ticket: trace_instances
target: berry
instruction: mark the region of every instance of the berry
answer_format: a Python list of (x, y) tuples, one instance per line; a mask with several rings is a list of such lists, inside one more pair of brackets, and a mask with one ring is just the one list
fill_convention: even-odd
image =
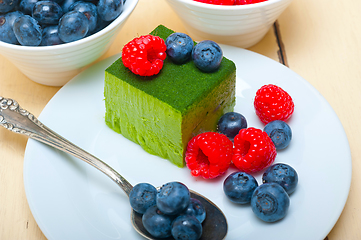
[(32, 12), (35, 5), (39, 0), (21, 0), (19, 4), (19, 10), (25, 14), (30, 15), (32, 15)]
[(18, 4), (18, 0), (1, 0), (0, 3), (0, 13), (7, 13), (13, 10)]
[(219, 176), (223, 174), (229, 167), (232, 159), (233, 149), (233, 145), (231, 141), (224, 135), (219, 133), (213, 132), (206, 132), (198, 135), (192, 138), (189, 142), (187, 147), (185, 160), (187, 166), (191, 171), (192, 176), (201, 176), (206, 179), (211, 179)]
[(254, 105), (257, 115), (264, 124), (268, 123), (275, 120), (280, 120), (285, 121), (289, 119), (294, 111), (294, 104), (292, 99), (290, 95), (285, 91), (281, 88), (275, 85), (269, 84), (270, 85), (265, 85), (260, 88), (256, 93), (254, 101)]
[(108, 26), (111, 22), (112, 21), (105, 21), (98, 17), (97, 20), (97, 24), (95, 30), (94, 29), (93, 34), (100, 31), (101, 30)]
[(283, 121), (279, 120), (275, 120), (275, 121), (270, 122), (265, 126), (264, 130), (269, 136), (272, 140), (277, 150), (280, 150), (286, 148), (289, 144), (292, 138), (292, 133), (291, 129), (288, 124)]
[(157, 189), (153, 186), (151, 184), (145, 183), (140, 183), (136, 185), (135, 185), (131, 191), (129, 195), (130, 206), (131, 205), (133, 209), (133, 210), (141, 214), (144, 214), (148, 208), (154, 205), (156, 205), (156, 201)]
[(99, 17), (106, 21), (111, 21), (118, 17), (121, 13), (123, 10), (123, 1), (121, 0), (99, 0), (98, 4), (97, 5), (97, 11), (99, 15)]
[(197, 220), (201, 223), (203, 222), (206, 217), (206, 212), (204, 207), (200, 201), (194, 198), (191, 198), (189, 203), (185, 210), (179, 215), (190, 215), (196, 217)]
[(196, 0), (194, 1), (201, 2), (210, 4), (219, 5), (234, 5), (235, 1), (236, 0)]
[(176, 218), (173, 223), (171, 232), (174, 239), (179, 240), (197, 240), (201, 237), (202, 233), (202, 226), (201, 224), (195, 217), (187, 215), (183, 215)]
[(58, 34), (58, 26), (56, 25), (52, 25), (43, 29), (42, 36), (42, 40), (40, 44), (40, 46), (50, 46), (62, 44), (63, 42), (60, 38)]
[(224, 192), (230, 201), (235, 202), (233, 203), (244, 204), (249, 203), (251, 200), (252, 195), (254, 191), (258, 186), (258, 184), (255, 178), (251, 175), (244, 172), (235, 172), (231, 174), (224, 180), (223, 187)]
[(60, 39), (64, 42), (70, 42), (75, 41), (81, 39), (87, 34), (89, 27), (89, 22), (86, 16), (82, 13), (75, 11), (70, 11), (68, 12), (62, 16), (59, 22), (59, 35)]
[(171, 215), (175, 215), (180, 213), (188, 206), (190, 199), (190, 193), (188, 188), (183, 184), (179, 182), (170, 182), (165, 184), (160, 188), (160, 189), (157, 194), (156, 201), (157, 206), (159, 210), (166, 214)]
[(217, 70), (220, 66), (223, 57), (223, 53), (222, 50), (218, 44), (213, 41), (209, 40), (204, 40), (195, 45), (195, 46), (192, 51), (192, 58), (197, 68), (204, 72), (213, 72)]
[(167, 48), (166, 52), (168, 57), (175, 63), (180, 64), (182, 64), (188, 61), (191, 57), (192, 50), (194, 45), (194, 43), (190, 36), (186, 34), (182, 33), (172, 33), (174, 34), (169, 35), (165, 42)]
[(62, 17), (63, 13), (62, 9), (56, 2), (50, 1), (40, 1), (35, 4), (35, 5), (32, 12), (32, 17), (37, 20), (40, 24), (48, 24), (50, 25), (55, 24), (53, 25), (58, 24), (59, 20)]
[(24, 15), (15, 19), (13, 27), (14, 33), (17, 39), (21, 45), (28, 46), (37, 46), (41, 43), (42, 37), (42, 30), (40, 26), (36, 20), (30, 16), (28, 15)]
[(64, 14), (68, 12), (69, 11), (69, 7), (73, 4), (79, 0), (64, 0), (61, 5)]
[(167, 215), (163, 213), (158, 209), (156, 205), (152, 205), (154, 206), (149, 207), (143, 215), (142, 218), (142, 222), (145, 229), (153, 236), (159, 238), (164, 238), (169, 237), (171, 236), (171, 232), (172, 222), (174, 218), (174, 217)]
[(18, 44), (18, 41), (13, 30), (13, 28), (14, 22), (16, 18), (23, 15), (21, 12), (17, 11), (13, 12), (10, 12), (4, 15), (0, 15), (0, 41), (13, 44)]
[(295, 189), (298, 183), (298, 175), (294, 168), (286, 164), (280, 163), (271, 166), (267, 168), (262, 177), (263, 183), (269, 183), (271, 182), (276, 183), (283, 187), (288, 194), (291, 194)]
[(163, 39), (159, 37), (150, 35), (145, 35), (134, 39), (128, 43), (123, 47), (122, 54), (122, 59), (124, 66), (128, 68), (135, 74), (142, 76), (151, 76), (159, 73), (163, 66), (163, 61), (166, 57), (166, 46)]
[(225, 114), (219, 119), (219, 120), (217, 124), (217, 131), (225, 135), (230, 139), (233, 140), (236, 135), (238, 134), (241, 129), (247, 128), (247, 122), (244, 116), (241, 114), (234, 112), (229, 112)]
[(235, 5), (244, 5), (257, 3), (266, 1), (268, 0), (235, 0)]
[(238, 135), (234, 139), (234, 152), (232, 160), (235, 166), (242, 171), (249, 173), (257, 172), (267, 167), (273, 163), (277, 154), (276, 149), (272, 141), (267, 134), (267, 133), (262, 131), (262, 130), (251, 127), (246, 129), (241, 129)]
[(285, 217), (287, 213), (290, 204), (290, 200), (288, 195), (284, 189), (278, 184), (274, 183), (265, 183), (256, 188), (252, 196), (251, 200), (251, 204), (252, 210), (258, 218), (266, 222), (275, 222)]
[(77, 1), (79, 2), (76, 2), (69, 7), (69, 11), (73, 11), (74, 10), (82, 13), (86, 16), (89, 21), (89, 31), (87, 32), (92, 32), (95, 30), (97, 23), (98, 14), (97, 12), (97, 8), (93, 3), (87, 2)]

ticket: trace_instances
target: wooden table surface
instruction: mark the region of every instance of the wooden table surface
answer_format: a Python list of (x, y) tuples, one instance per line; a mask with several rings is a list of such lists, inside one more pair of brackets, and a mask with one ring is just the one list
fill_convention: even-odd
[[(361, 239), (361, 208), (359, 203), (361, 198), (361, 129), (358, 125), (361, 118), (361, 14), (361, 1), (357, 0), (338, 1), (322, 0), (294, 0), (280, 17), (261, 42), (248, 49), (283, 63), (304, 78), (318, 90), (331, 105), (340, 119), (347, 135), (351, 149), (353, 169), (351, 188), (346, 205), (338, 221), (326, 238), (330, 240), (354, 240)], [(39, 240), (46, 239), (37, 225), (31, 213), (26, 198), (23, 181), (23, 159), (27, 138), (0, 128), (0, 239), (9, 240)], [(150, 32), (157, 24), (164, 24), (175, 31), (186, 32), (181, 22), (164, 0), (139, 0), (138, 5), (109, 50), (101, 59), (105, 58), (120, 52), (123, 45), (134, 37)], [(0, 96), (16, 99), (26, 109), (38, 116), (49, 101), (60, 88), (41, 85), (33, 82), (26, 77), (9, 61), (0, 55)], [(333, 201), (326, 196), (324, 201)]]

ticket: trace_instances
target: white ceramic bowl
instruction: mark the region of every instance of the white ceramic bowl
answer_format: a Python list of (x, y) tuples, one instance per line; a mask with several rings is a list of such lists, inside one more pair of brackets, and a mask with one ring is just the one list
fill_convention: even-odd
[(21, 71), (30, 79), (38, 83), (51, 86), (62, 86), (76, 75), (85, 67), (93, 62), (103, 55), (108, 49), (122, 27), (138, 3), (138, 0), (126, 0), (122, 14), (104, 29), (90, 36), (80, 40), (60, 45), (52, 46), (31, 47), (9, 44), (0, 41), (0, 53), (13, 63)]
[(231, 6), (221, 5), (215, 5), (197, 2), (192, 0), (167, 0), (168, 3), (181, 19), (189, 35), (196, 41), (206, 40), (212, 40), (219, 43), (245, 48), (251, 47), (262, 39), (279, 16), (293, 0), (270, 0), (258, 3), (246, 5), (235, 5)]

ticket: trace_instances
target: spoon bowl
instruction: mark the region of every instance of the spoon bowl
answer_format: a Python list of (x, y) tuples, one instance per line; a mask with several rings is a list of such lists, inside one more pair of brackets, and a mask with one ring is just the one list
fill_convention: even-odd
[[(46, 144), (57, 149), (72, 155), (91, 165), (105, 174), (121, 187), (128, 197), (133, 187), (128, 181), (112, 168), (104, 162), (82, 149), (67, 140), (47, 127), (42, 123), (32, 114), (26, 110), (21, 108), (17, 102), (12, 99), (0, 97), (0, 125), (12, 132), (28, 136), (28, 137)], [(191, 198), (195, 198), (201, 202), (205, 208), (207, 217), (202, 223), (203, 231), (201, 239), (214, 240), (219, 240), (224, 239), (227, 233), (228, 227), (226, 219), (221, 210), (211, 201), (198, 193), (194, 191), (190, 190)], [(135, 230), (142, 236), (147, 239), (159, 239), (150, 235), (144, 227), (142, 223), (142, 215), (132, 210), (131, 216), (132, 224)], [(169, 240), (173, 238), (165, 238)]]
[[(190, 189), (190, 194), (191, 198), (194, 198), (200, 201), (204, 207), (206, 211), (206, 217), (202, 224), (203, 232), (200, 240), (213, 240), (211, 239), (217, 240), (224, 239), (227, 233), (228, 228), (227, 221), (224, 215), (220, 209), (210, 200), (198, 193)], [(164, 240), (173, 239), (172, 237), (166, 238), (155, 238), (149, 234), (142, 224), (142, 214), (137, 213), (133, 210), (131, 214), (132, 225), (138, 233), (147, 239), (162, 239)]]

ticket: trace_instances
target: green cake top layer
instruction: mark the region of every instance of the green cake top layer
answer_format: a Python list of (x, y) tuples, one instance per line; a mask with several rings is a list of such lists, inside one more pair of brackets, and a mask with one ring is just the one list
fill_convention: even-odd
[[(187, 112), (193, 103), (202, 99), (202, 97), (206, 95), (226, 77), (233, 73), (236, 68), (234, 63), (230, 60), (224, 57), (223, 58), (220, 67), (216, 72), (208, 73), (204, 73), (197, 68), (191, 60), (184, 64), (179, 65), (174, 63), (168, 58), (165, 59), (163, 67), (159, 74), (149, 77), (140, 76), (133, 73), (123, 65), (121, 58), (105, 70), (120, 80), (124, 81), (138, 89), (166, 103), (183, 114)], [(168, 36), (175, 32), (161, 25), (151, 32), (152, 35), (160, 37), (165, 40)]]

